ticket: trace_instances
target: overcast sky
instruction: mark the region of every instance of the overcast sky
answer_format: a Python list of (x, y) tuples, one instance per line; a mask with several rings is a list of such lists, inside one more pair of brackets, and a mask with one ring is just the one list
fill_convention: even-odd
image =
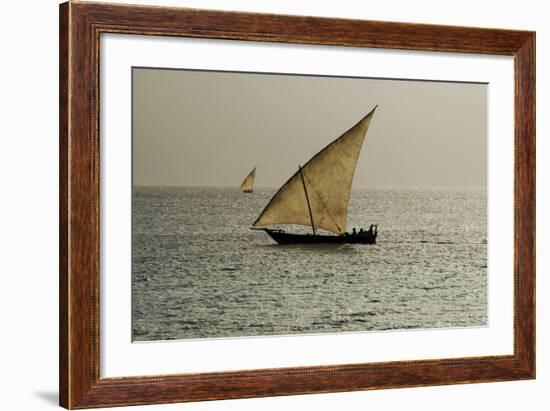
[(210, 72), (133, 68), (133, 169), (135, 185), (177, 185), (238, 186), (253, 167), (257, 166), (256, 186), (280, 186), (302, 165), (322, 148), (340, 135), (378, 104), (359, 159), (354, 181), (354, 187), (485, 187), (487, 161), (487, 85), (473, 84), (263, 74)]

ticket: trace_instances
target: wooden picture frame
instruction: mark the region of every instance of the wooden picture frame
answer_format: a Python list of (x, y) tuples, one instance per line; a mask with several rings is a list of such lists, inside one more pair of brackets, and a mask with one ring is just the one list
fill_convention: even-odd
[[(60, 5), (60, 335), (60, 405), (67, 408), (83, 408), (330, 392), (528, 379), (535, 378), (535, 32), (292, 16), (212, 11), (176, 8), (68, 2)], [(99, 365), (100, 340), (99, 335), (99, 140), (99, 55), (101, 33), (110, 33), (240, 40), (446, 52), (477, 53), (513, 56), (515, 76), (515, 124), (514, 347), (514, 355), (325, 366), (169, 375), (149, 377), (100, 378)]]

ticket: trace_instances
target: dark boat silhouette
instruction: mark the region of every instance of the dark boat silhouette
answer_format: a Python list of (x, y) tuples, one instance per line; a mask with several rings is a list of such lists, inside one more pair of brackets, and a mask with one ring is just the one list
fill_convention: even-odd
[[(366, 134), (375, 111), (376, 107), (356, 124), (311, 158), (303, 167), (299, 166), (297, 171), (274, 195), (254, 223), (252, 228), (263, 231), (280, 244), (312, 244), (333, 243), (376, 244), (377, 225), (371, 224), (369, 230), (349, 233), (346, 230), (348, 209), (353, 179), (358, 159)], [(270, 225), (286, 225), (284, 224), (310, 226), (313, 234), (288, 233), (284, 230), (262, 227)], [(319, 228), (335, 235), (318, 233)]]
[(279, 244), (325, 244), (329, 243), (334, 244), (375, 244), (377, 235), (377, 226), (373, 224), (373, 230), (365, 231), (364, 234), (334, 235), (312, 234), (304, 234), (288, 233), (283, 230), (265, 228), (257, 229), (265, 232)]

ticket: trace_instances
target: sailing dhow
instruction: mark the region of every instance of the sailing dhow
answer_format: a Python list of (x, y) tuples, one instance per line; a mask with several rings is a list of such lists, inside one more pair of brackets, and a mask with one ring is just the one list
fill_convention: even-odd
[[(377, 235), (377, 225), (372, 224), (368, 230), (356, 232), (354, 227), (352, 234), (347, 233), (347, 216), (353, 178), (361, 149), (369, 126), (377, 106), (357, 123), (310, 159), (303, 167), (299, 166), (297, 171), (275, 194), (253, 224), (253, 229), (263, 230), (279, 244), (344, 243), (375, 244)], [(312, 234), (302, 234), (288, 233), (281, 229), (257, 228), (264, 226), (283, 224), (311, 226)], [(317, 229), (322, 229), (337, 235), (320, 234)]]
[(252, 193), (256, 174), (256, 168), (255, 166), (245, 178), (240, 187), (241, 191), (244, 193)]

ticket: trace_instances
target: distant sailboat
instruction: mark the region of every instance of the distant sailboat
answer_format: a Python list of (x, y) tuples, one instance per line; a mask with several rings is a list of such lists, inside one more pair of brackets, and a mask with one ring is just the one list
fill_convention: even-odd
[(254, 167), (251, 172), (247, 175), (242, 183), (240, 188), (243, 193), (252, 193), (255, 180), (256, 172), (256, 167)]
[[(376, 107), (350, 129), (344, 133), (314, 156), (289, 179), (274, 195), (253, 225), (254, 229), (263, 230), (279, 244), (336, 243), (352, 243), (375, 244), (377, 235), (377, 225), (371, 225), (369, 230), (350, 233), (346, 233), (347, 215), (353, 179), (359, 155), (370, 123), (376, 109)], [(261, 228), (254, 227), (288, 224), (311, 226), (312, 234), (292, 234), (279, 229)], [(327, 235), (316, 232), (321, 228), (337, 235)]]

